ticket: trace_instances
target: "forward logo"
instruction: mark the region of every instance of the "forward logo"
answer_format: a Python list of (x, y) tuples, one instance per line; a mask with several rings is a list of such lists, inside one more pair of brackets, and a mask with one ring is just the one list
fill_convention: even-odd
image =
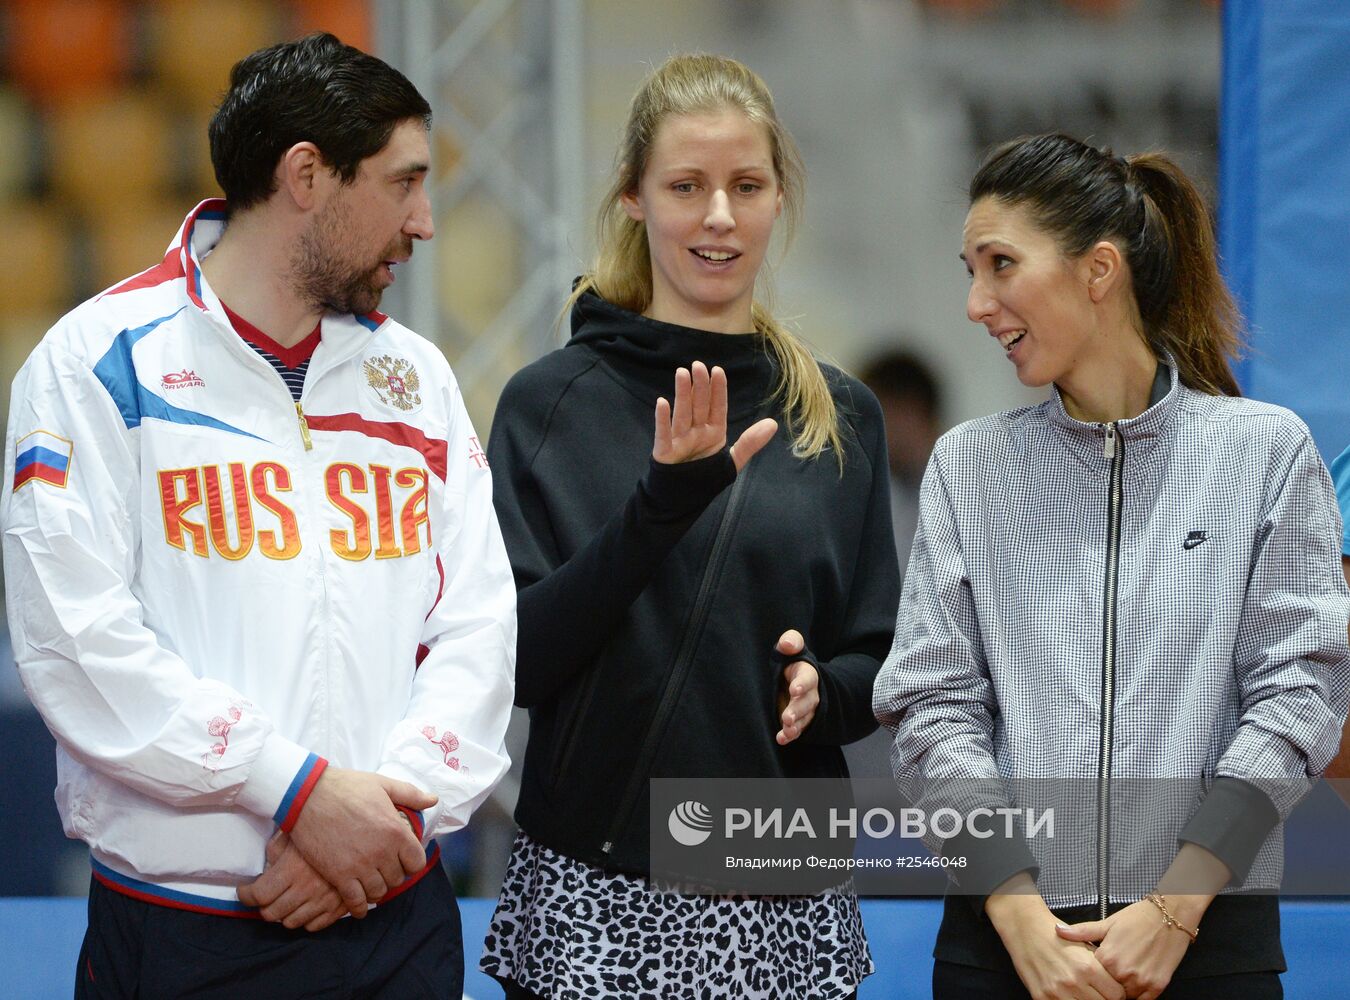
[(167, 373), (161, 377), (161, 387), (165, 390), (174, 390), (192, 388), (205, 388), (205, 382), (192, 370), (185, 368), (181, 371)]

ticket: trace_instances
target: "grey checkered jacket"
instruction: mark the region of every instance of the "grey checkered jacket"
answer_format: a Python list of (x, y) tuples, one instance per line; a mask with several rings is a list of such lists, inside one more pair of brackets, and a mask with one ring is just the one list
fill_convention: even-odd
[(1330, 479), (1304, 424), (1287, 409), (1244, 399), (1210, 396), (1185, 388), (1167, 367), (1171, 388), (1140, 416), (1110, 425), (1082, 423), (1068, 416), (1056, 391), (1048, 402), (961, 424), (938, 441), (922, 486), (920, 518), (904, 585), (893, 648), (876, 681), (873, 709), (893, 736), (891, 763), (903, 797), (930, 813), (943, 806), (1054, 808), (1054, 836), (978, 837), (966, 830), (929, 846), (968, 858), (965, 867), (951, 869), (962, 892), (985, 893), (1017, 871), (1030, 869), (1051, 907), (1132, 902), (1152, 889), (1185, 839), (1210, 849), (1233, 871), (1232, 888), (1277, 888), (1282, 874), (1282, 821), (1334, 756), (1350, 696), (1349, 595), (1339, 565), (1340, 520)]

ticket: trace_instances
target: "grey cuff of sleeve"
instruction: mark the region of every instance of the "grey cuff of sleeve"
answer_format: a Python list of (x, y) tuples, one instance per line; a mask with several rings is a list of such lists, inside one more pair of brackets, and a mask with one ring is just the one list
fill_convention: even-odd
[(1280, 820), (1279, 812), (1269, 796), (1255, 785), (1234, 777), (1219, 776), (1197, 810), (1178, 835), (1178, 841), (1193, 843), (1209, 851), (1227, 866), (1232, 875), (1229, 887), (1242, 885), (1259, 850)]
[(984, 899), (997, 887), (1021, 871), (1028, 871), (1034, 881), (1039, 876), (1039, 867), (1025, 840), (1019, 835), (1009, 838), (998, 836), (977, 839), (964, 827), (957, 835), (944, 841), (942, 851), (943, 858), (965, 858), (965, 866), (948, 868), (958, 883), (963, 893), (978, 898), (979, 912), (983, 912)]

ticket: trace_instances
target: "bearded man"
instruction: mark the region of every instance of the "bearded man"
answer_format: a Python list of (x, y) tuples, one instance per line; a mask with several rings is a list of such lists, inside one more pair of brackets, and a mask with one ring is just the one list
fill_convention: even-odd
[(322, 34), (264, 49), (241, 60), (209, 129), (212, 159), (225, 199), (205, 201), (190, 213), (161, 262), (81, 305), (54, 326), (20, 372), (12, 390), (2, 505), (9, 620), (23, 684), (58, 741), (58, 805), (68, 835), (88, 842), (93, 864), (88, 927), (77, 971), (76, 996), (459, 996), (463, 967), (458, 911), (433, 838), (462, 826), (509, 766), (503, 742), (514, 688), (515, 589), (491, 502), (491, 480), (450, 367), (434, 346), (376, 310), (397, 269), (434, 230), (427, 192), (429, 105), (405, 77), (381, 61)]

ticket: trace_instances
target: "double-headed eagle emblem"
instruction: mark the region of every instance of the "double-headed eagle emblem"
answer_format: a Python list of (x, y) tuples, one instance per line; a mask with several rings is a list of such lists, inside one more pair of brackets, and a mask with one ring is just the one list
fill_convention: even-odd
[(404, 411), (409, 411), (420, 405), (420, 379), (412, 363), (405, 359), (386, 356), (366, 359), (363, 368), (368, 384), (374, 389), (381, 402)]

